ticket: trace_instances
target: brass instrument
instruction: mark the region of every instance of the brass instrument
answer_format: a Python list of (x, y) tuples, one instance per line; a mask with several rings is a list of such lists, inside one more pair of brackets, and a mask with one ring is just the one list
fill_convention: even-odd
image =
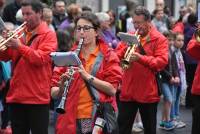
[(194, 33), (196, 41), (199, 42), (200, 42), (200, 29), (198, 29), (200, 28), (196, 29), (195, 33)]
[(138, 43), (128, 42), (126, 43), (129, 43), (129, 46), (126, 51), (124, 57), (121, 62), (121, 65), (122, 69), (126, 70), (127, 69), (128, 69), (130, 65), (130, 61), (132, 53), (135, 52), (136, 48), (137, 48), (138, 44), (140, 41), (140, 35), (138, 33), (138, 29), (133, 36), (135, 36), (137, 39)]
[[(73, 76), (75, 72), (74, 68), (72, 67), (74, 66), (70, 66), (70, 68), (68, 70), (69, 80), (68, 78), (64, 85), (64, 91), (62, 95), (62, 97), (58, 106), (56, 109), (56, 112), (62, 114), (66, 113), (65, 112), (65, 105), (67, 97), (71, 83), (73, 80)], [(77, 48), (75, 52), (78, 56), (79, 55), (81, 48), (83, 44), (84, 39), (82, 37), (79, 41), (78, 47)]]
[(27, 22), (25, 22), (22, 24), (16, 29), (14, 31), (8, 32), (7, 36), (8, 34), (8, 37), (7, 38), (1, 37), (0, 42), (0, 51), (3, 51), (7, 49), (6, 43), (12, 39), (15, 38), (21, 38), (21, 37), (23, 34), (23, 32), (25, 28), (25, 26)]

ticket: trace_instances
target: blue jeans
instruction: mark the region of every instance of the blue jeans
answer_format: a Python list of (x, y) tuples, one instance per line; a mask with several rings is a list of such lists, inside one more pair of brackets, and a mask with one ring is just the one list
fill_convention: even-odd
[(175, 99), (173, 104), (172, 105), (171, 113), (173, 114), (170, 114), (174, 116), (171, 116), (171, 119), (175, 119), (175, 118), (179, 117), (180, 113), (179, 106), (180, 106), (180, 102), (181, 90), (180, 86), (178, 86), (175, 91), (174, 94), (175, 92)]
[(167, 83), (163, 82), (162, 85), (162, 91), (164, 99), (164, 101), (169, 101), (167, 102), (173, 103), (175, 98), (174, 96), (175, 90), (176, 90), (174, 85)]

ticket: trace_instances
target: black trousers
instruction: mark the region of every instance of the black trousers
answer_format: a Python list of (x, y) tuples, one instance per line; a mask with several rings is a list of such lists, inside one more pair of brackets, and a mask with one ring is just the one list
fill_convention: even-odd
[(186, 107), (189, 108), (193, 106), (193, 104), (191, 92), (192, 85), (193, 81), (197, 66), (196, 64), (185, 64), (186, 70), (186, 79), (188, 87), (187, 88), (186, 97), (185, 104), (186, 102)]
[(2, 119), (1, 129), (6, 129), (8, 125), (10, 118), (9, 113), (10, 115), (9, 111), (9, 107), (7, 103), (3, 103), (4, 110), (1, 112), (1, 121)]
[(144, 129), (144, 134), (156, 134), (157, 115), (157, 107), (158, 103), (147, 103), (129, 102), (124, 102), (120, 101), (119, 104), (119, 111), (118, 120), (119, 130), (119, 134), (131, 134), (132, 128), (134, 121), (136, 115), (139, 108), (139, 111), (141, 115), (142, 120)]
[(1, 125), (1, 129), (6, 129), (6, 127), (7, 127), (10, 120), (10, 112), (8, 104), (6, 102), (6, 96), (10, 86), (10, 81), (9, 79), (6, 83), (6, 85), (1, 92), (2, 94), (2, 103), (4, 108), (2, 112), (1, 113), (1, 118), (2, 124)]
[(200, 132), (200, 95), (194, 95), (192, 96), (193, 98), (193, 105), (194, 103), (192, 114), (192, 134), (199, 134)]
[(31, 130), (31, 132), (33, 134), (48, 134), (49, 113), (49, 105), (42, 105), (24, 104), (10, 104), (10, 110), (11, 120), (12, 134), (29, 134)]

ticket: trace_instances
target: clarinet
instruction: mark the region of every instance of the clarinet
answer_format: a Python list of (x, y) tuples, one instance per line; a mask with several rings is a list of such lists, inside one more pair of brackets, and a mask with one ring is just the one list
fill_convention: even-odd
[[(69, 66), (71, 67), (68, 69), (69, 80), (68, 78), (64, 84), (64, 90), (62, 96), (62, 97), (58, 106), (56, 109), (56, 112), (60, 114), (64, 114), (66, 112), (65, 109), (65, 105), (67, 97), (69, 90), (70, 85), (73, 80), (73, 76), (75, 72), (75, 69), (74, 71), (73, 66)], [(76, 48), (75, 53), (79, 56), (81, 48), (82, 48), (83, 43), (84, 39), (82, 37), (79, 41), (77, 49)]]

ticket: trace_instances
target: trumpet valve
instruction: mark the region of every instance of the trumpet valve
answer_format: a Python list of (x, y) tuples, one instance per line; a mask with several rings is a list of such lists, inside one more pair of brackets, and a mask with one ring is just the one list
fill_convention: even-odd
[(13, 31), (12, 33), (11, 31), (7, 33), (7, 37), (9, 37), (13, 35)]

